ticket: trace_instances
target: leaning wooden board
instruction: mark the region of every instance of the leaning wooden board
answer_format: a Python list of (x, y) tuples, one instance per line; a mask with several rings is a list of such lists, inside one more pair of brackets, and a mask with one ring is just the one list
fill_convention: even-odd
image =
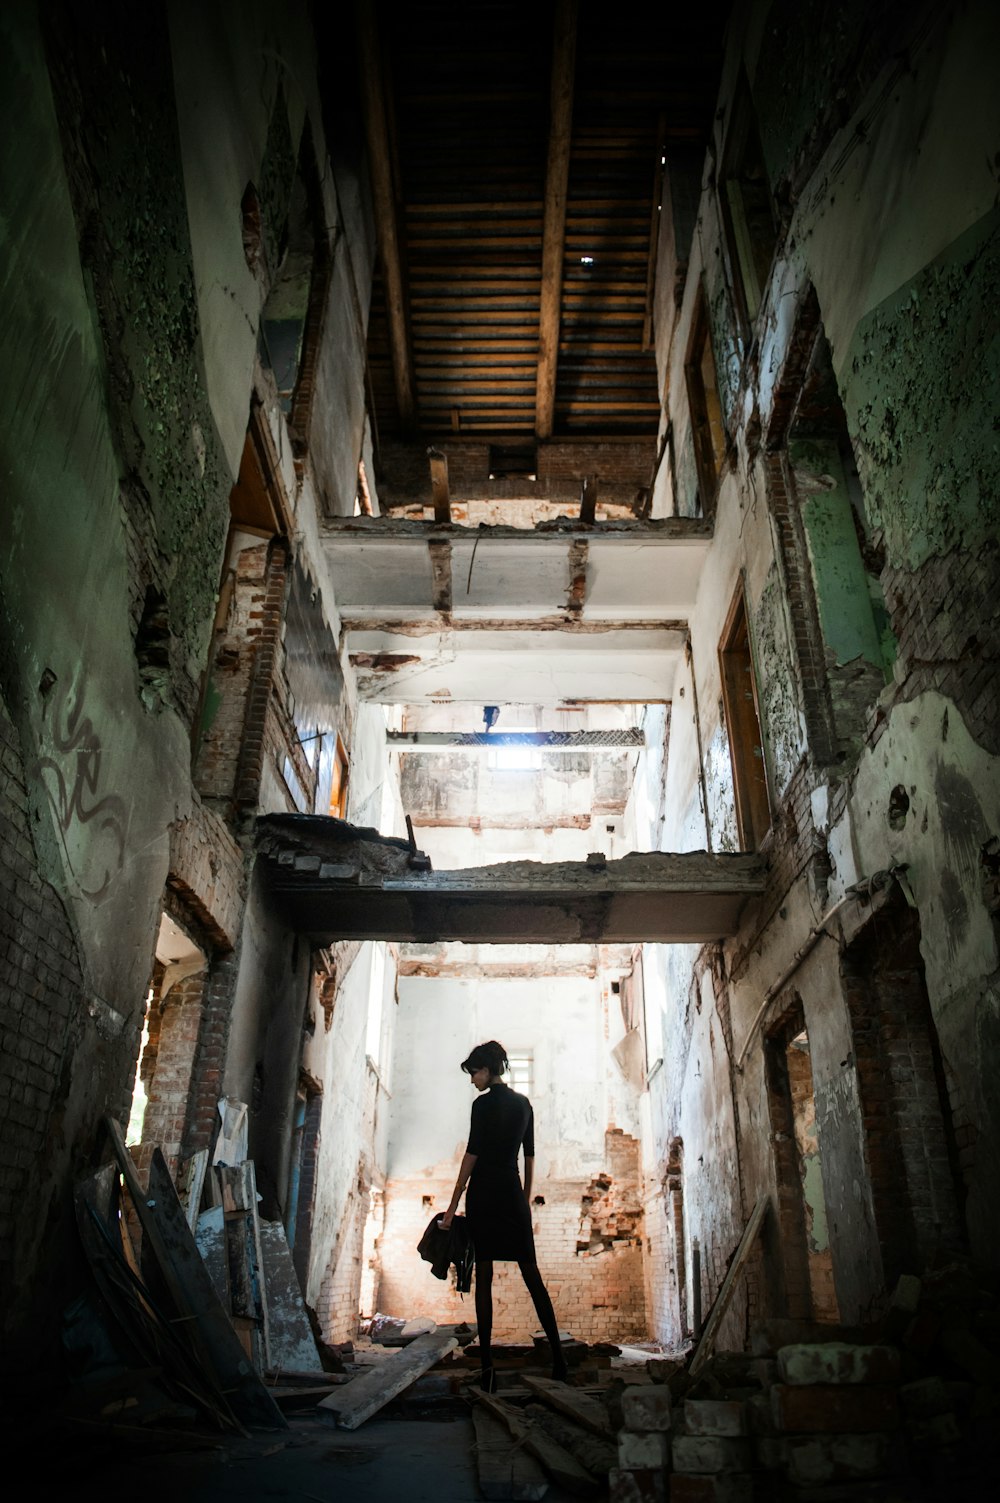
[(105, 1118), (115, 1157), (143, 1230), (181, 1320), (180, 1328), (190, 1342), (193, 1351), (226, 1396), (236, 1416), (245, 1423), (287, 1429), (287, 1422), (247, 1359), (218, 1297), (197, 1247), (162, 1154), (155, 1149), (150, 1167), (148, 1189), (144, 1192), (117, 1121)]
[(688, 1367), (689, 1374), (694, 1377), (705, 1364), (710, 1356), (721, 1325), (730, 1305), (738, 1279), (742, 1273), (769, 1206), (769, 1198), (763, 1194), (756, 1204), (742, 1235), (723, 1282), (704, 1327)]
[(525, 1451), (502, 1424), (480, 1407), (476, 1407), (472, 1415), (476, 1436), (476, 1456), (480, 1491), (487, 1500), (521, 1500), (525, 1503), (535, 1503), (546, 1496), (549, 1485), (537, 1461)]
[(329, 1412), (341, 1428), (352, 1430), (357, 1428), (399, 1394), (444, 1356), (459, 1345), (453, 1327), (441, 1327), (435, 1331), (419, 1337), (407, 1347), (357, 1377), (321, 1402), (317, 1409)]

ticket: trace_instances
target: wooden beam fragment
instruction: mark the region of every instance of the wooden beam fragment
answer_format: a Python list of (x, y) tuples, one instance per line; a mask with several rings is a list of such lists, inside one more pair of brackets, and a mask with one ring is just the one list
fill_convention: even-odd
[(563, 1382), (525, 1373), (522, 1378), (526, 1386), (549, 1405), (596, 1434), (606, 1439), (614, 1434), (606, 1406), (599, 1400)]
[(427, 452), (430, 465), (434, 519), (436, 524), (450, 524), (452, 520), (449, 487), (448, 462), (446, 454), (435, 448), (429, 448)]
[(571, 1454), (536, 1425), (524, 1419), (516, 1409), (493, 1396), (472, 1387), (469, 1391), (474, 1400), (505, 1425), (509, 1433), (520, 1443), (526, 1451), (537, 1459), (554, 1482), (577, 1496), (587, 1497), (595, 1495), (602, 1487), (592, 1475), (581, 1466)]
[(355, 0), (354, 8), (359, 44), (363, 107), (380, 258), (384, 281), (389, 341), (397, 406), (402, 425), (409, 428), (414, 422), (416, 409), (405, 264), (397, 213), (387, 95), (377, 27), (376, 8), (369, 0)]
[(529, 1403), (523, 1412), (526, 1418), (542, 1430), (551, 1440), (560, 1445), (570, 1454), (595, 1478), (606, 1479), (610, 1470), (618, 1464), (617, 1444), (607, 1436), (600, 1437), (564, 1416), (543, 1405)]
[(571, 143), (578, 0), (556, 0), (553, 31), (553, 51), (550, 98), (550, 123), (544, 215), (535, 428), (537, 438), (549, 438), (553, 433), (560, 324), (567, 195)]
[(472, 1415), (476, 1436), (476, 1456), (480, 1491), (487, 1500), (523, 1500), (527, 1503), (535, 1503), (546, 1495), (549, 1486), (537, 1461), (525, 1452), (511, 1436), (504, 1426), (482, 1408), (476, 1407)]
[(595, 474), (584, 479), (581, 495), (580, 521), (589, 525), (593, 525), (596, 519), (596, 507), (598, 496), (598, 478)]
[(767, 1195), (762, 1195), (755, 1205), (733, 1257), (720, 1290), (713, 1305), (687, 1370), (694, 1377), (705, 1364), (711, 1354), (720, 1327), (731, 1302), (737, 1282), (746, 1264), (770, 1203)]
[(381, 1362), (320, 1402), (318, 1409), (331, 1414), (340, 1428), (352, 1430), (357, 1428), (415, 1381), (458, 1344), (453, 1327), (442, 1327), (417, 1339), (397, 1354)]

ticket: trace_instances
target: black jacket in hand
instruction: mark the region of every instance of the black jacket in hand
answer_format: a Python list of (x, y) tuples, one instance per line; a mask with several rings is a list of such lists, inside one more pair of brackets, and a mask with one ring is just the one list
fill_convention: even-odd
[(450, 1228), (444, 1229), (439, 1224), (439, 1217), (435, 1214), (416, 1247), (422, 1259), (430, 1263), (432, 1275), (442, 1280), (447, 1278), (449, 1267), (454, 1264), (456, 1275), (456, 1289), (462, 1293), (470, 1292), (474, 1259), (474, 1250), (467, 1228), (466, 1218), (460, 1214), (454, 1217)]

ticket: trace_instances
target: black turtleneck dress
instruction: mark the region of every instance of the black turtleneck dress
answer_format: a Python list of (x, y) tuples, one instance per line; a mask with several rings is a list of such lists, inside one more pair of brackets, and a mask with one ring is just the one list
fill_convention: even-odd
[(476, 1156), (466, 1195), (466, 1217), (477, 1260), (534, 1261), (535, 1255), (530, 1210), (525, 1197), (518, 1168), (518, 1154), (523, 1145), (525, 1157), (534, 1158), (533, 1113), (529, 1100), (498, 1081), (473, 1102), (467, 1152)]

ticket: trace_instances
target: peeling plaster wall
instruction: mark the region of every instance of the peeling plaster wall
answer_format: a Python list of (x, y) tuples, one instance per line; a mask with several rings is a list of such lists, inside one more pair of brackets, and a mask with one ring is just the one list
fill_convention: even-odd
[[(369, 941), (355, 950), (343, 975), (338, 977), (328, 1018), (315, 993), (312, 1006), (313, 1027), (302, 1054), (303, 1067), (323, 1091), (305, 1297), (315, 1310), (327, 1340), (346, 1341), (356, 1334), (362, 1278), (362, 1243), (371, 1189), (384, 1183), (390, 1071), (370, 1058), (367, 1046), (373, 980), (379, 973), (375, 961), (377, 946)], [(381, 1049), (383, 1062), (393, 1058), (395, 965), (390, 954), (382, 971), (382, 1010)]]
[[(652, 786), (632, 798), (630, 817), (662, 848), (735, 848), (737, 835), (717, 651), (727, 608), (743, 582), (772, 808), (769, 893), (723, 950), (718, 1031), (740, 1050), (762, 1001), (823, 913), (850, 883), (898, 859), (911, 863), (930, 1009), (943, 1057), (973, 1253), (996, 1263), (995, 1079), (997, 1067), (995, 901), (983, 848), (997, 836), (997, 405), (995, 149), (1000, 112), (993, 76), (1000, 22), (994, 6), (805, 8), (777, 3), (744, 6), (734, 18), (680, 313), (667, 317), (674, 286), (657, 285), (658, 359), (668, 384), (678, 511), (694, 509), (697, 484), (684, 366), (697, 294), (704, 289), (729, 445), (715, 500), (715, 536), (690, 624), (691, 662), (677, 674), (661, 830)], [(670, 1142), (683, 1136), (688, 1236), (732, 1247), (757, 1194), (777, 1194), (761, 1037), (750, 1046), (742, 1076), (721, 1056), (718, 1075), (696, 1076), (708, 1044), (696, 949), (646, 947), (647, 1016), (655, 1009), (666, 1062), (650, 1084), (643, 1150), (650, 1206), (658, 1206)], [(854, 1038), (834, 943), (823, 940), (793, 976), (809, 1032), (831, 1254), (842, 1319), (860, 1319), (883, 1298), (881, 1256), (872, 1195)], [(741, 67), (749, 80), (778, 222), (779, 251), (755, 331), (741, 327), (730, 290), (733, 267), (718, 212), (719, 168)], [(788, 453), (803, 530), (799, 580), (789, 575), (776, 500), (761, 435), (780, 447), (795, 394), (796, 341), (809, 287), (815, 290), (864, 495), (848, 496), (839, 454), (806, 438)], [(782, 1247), (773, 1227), (745, 1285), (750, 1311), (782, 1311)], [(830, 694), (840, 760), (823, 766), (812, 744), (807, 693)], [(676, 1286), (661, 1280), (653, 1302), (656, 1333), (676, 1339)], [(741, 1194), (693, 1171), (724, 1151), (741, 1165)], [(827, 678), (817, 674), (804, 608), (813, 600)], [(788, 1004), (788, 988), (776, 997), (764, 1027)], [(660, 277), (673, 260), (661, 239)], [(726, 1115), (724, 1080), (737, 1107)], [(655, 1234), (670, 1251), (670, 1228)]]
[[(93, 1147), (103, 1112), (124, 1110), (131, 1084), (169, 851), (168, 825), (189, 810), (187, 737), (172, 696), (188, 692), (192, 656), (208, 627), (225, 485), (212, 419), (197, 384), (198, 358), (191, 289), (182, 276), (184, 233), (175, 140), (144, 107), (135, 133), (115, 131), (118, 155), (107, 165), (101, 206), (120, 235), (121, 259), (105, 271), (131, 315), (127, 358), (109, 362), (94, 307), (92, 269), (83, 269), (55, 102), (36, 14), (28, 7), (3, 12), (4, 123), (0, 173), (7, 218), (2, 334), (7, 402), (2, 459), (6, 493), (0, 521), (2, 638), (0, 676), (17, 730), (17, 749), (27, 772), (34, 850), (19, 881), (50, 885), (68, 918), (78, 982), (70, 992), (73, 1067), (58, 1082), (59, 1131), (39, 1161), (37, 1136), (23, 1162), (35, 1165), (49, 1251), (37, 1246), (24, 1203), (17, 1282), (49, 1265), (53, 1243), (73, 1244), (67, 1180)], [(191, 577), (169, 584), (178, 647), (170, 685), (144, 707), (134, 646), (129, 553), (120, 483), (132, 465), (155, 491), (164, 542), (185, 526)], [(184, 392), (173, 382), (169, 440), (155, 435), (155, 421), (167, 417), (148, 385), (167, 342), (175, 336), (191, 360)], [(145, 95), (127, 27), (112, 55), (124, 72), (110, 82), (103, 67), (94, 71), (93, 88), (108, 88), (108, 110)], [(180, 238), (177, 255), (165, 242), (150, 246), (142, 225), (154, 176), (159, 200)], [(134, 384), (135, 401), (109, 410), (109, 392), (121, 379)], [(141, 170), (135, 166), (148, 127), (159, 143)], [(52, 1331), (33, 1325), (31, 1341), (45, 1348)], [(205, 444), (200, 465), (192, 443), (196, 424)], [(16, 1323), (26, 1311), (12, 1300), (4, 1314)], [(161, 492), (169, 452), (174, 475)], [(74, 113), (63, 97), (64, 119)]]

